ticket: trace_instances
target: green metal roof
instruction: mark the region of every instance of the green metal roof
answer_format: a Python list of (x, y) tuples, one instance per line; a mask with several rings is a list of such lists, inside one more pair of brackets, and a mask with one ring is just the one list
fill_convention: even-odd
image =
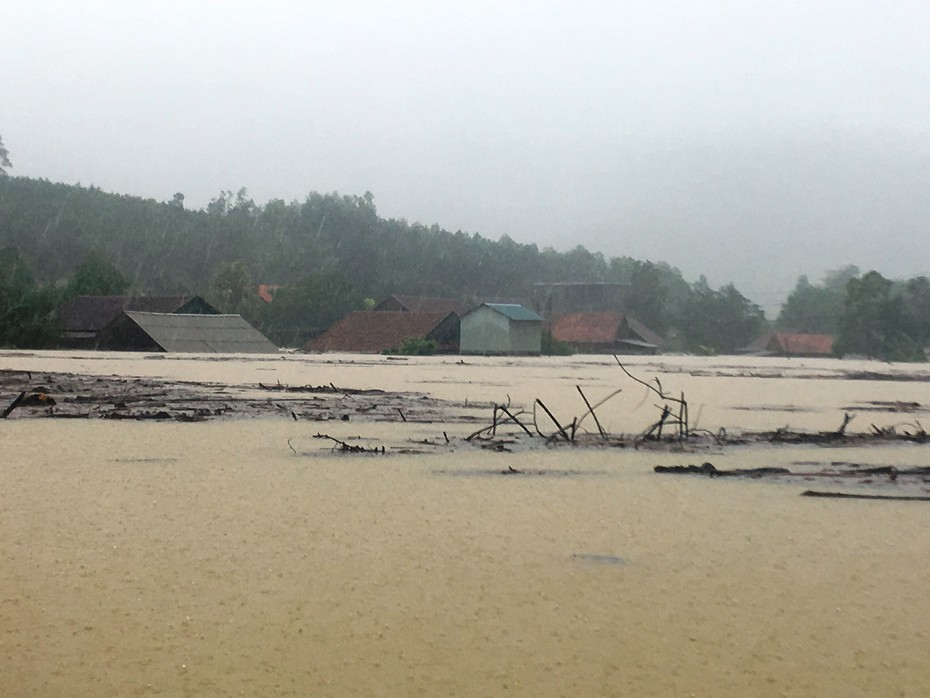
[(537, 321), (541, 322), (544, 319), (536, 313), (522, 305), (516, 304), (484, 303), (484, 305), (514, 321)]

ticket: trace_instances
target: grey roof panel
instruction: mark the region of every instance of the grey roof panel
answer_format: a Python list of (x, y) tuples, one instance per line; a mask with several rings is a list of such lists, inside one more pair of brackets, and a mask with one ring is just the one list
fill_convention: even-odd
[(126, 311), (126, 315), (167, 352), (209, 353), (272, 353), (278, 350), (273, 344), (239, 315), (172, 314)]

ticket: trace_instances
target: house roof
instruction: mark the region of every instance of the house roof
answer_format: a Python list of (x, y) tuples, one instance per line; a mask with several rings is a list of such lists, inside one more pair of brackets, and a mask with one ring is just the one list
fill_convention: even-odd
[(459, 316), (465, 313), (466, 309), (462, 302), (453, 298), (399, 295), (395, 294), (378, 304), (375, 309), (380, 311), (382, 306), (399, 305), (402, 310), (413, 312), (453, 312)]
[(582, 312), (563, 315), (554, 321), (551, 330), (554, 339), (561, 342), (585, 344), (603, 344), (612, 343), (616, 338), (623, 319), (622, 314), (609, 312)]
[(665, 346), (665, 339), (635, 318), (628, 314), (624, 317), (626, 317), (627, 324), (632, 331), (647, 343), (661, 348)]
[(320, 336), (307, 344), (308, 349), (320, 351), (339, 351), (369, 353), (378, 353), (397, 347), (405, 340), (411, 338), (425, 338), (453, 313), (448, 311), (428, 312), (394, 311), (356, 311), (347, 315), (333, 325)]
[(780, 333), (775, 333), (775, 340), (783, 352), (790, 355), (833, 355), (833, 339), (832, 335), (795, 333)]
[(484, 303), (468, 312), (469, 314), (483, 307), (487, 307), (503, 315), (511, 320), (518, 321), (531, 321), (540, 322), (544, 319), (536, 313), (522, 305), (516, 304), (492, 303)]
[(230, 353), (274, 353), (278, 348), (239, 315), (154, 313), (133, 311), (126, 311), (125, 315), (167, 352)]
[(172, 313), (197, 297), (189, 295), (165, 296), (105, 296), (81, 295), (67, 301), (58, 308), (58, 316), (65, 332), (98, 332), (122, 314), (124, 310), (165, 313)]
[[(619, 340), (638, 346), (664, 347), (664, 341), (661, 337), (632, 316), (614, 312), (599, 311), (571, 313), (560, 317), (552, 325), (552, 337), (558, 341), (574, 344), (610, 344)], [(629, 329), (629, 333), (623, 331), (625, 322)]]
[(755, 353), (767, 352), (788, 355), (825, 356), (831, 356), (833, 352), (833, 335), (803, 333), (781, 332), (770, 331), (761, 336), (749, 345), (747, 351)]

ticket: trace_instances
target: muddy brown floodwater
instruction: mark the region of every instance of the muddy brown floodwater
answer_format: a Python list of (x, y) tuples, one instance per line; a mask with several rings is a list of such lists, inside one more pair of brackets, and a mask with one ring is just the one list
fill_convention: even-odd
[[(930, 503), (815, 499), (798, 496), (811, 482), (660, 475), (653, 466), (713, 462), (717, 468), (828, 466), (835, 463), (912, 468), (930, 465), (930, 445), (906, 443), (865, 446), (716, 446), (685, 453), (672, 448), (534, 447), (496, 454), (461, 440), (488, 420), (493, 402), (528, 410), (539, 397), (561, 418), (583, 413), (577, 385), (595, 402), (619, 387), (624, 391), (596, 411), (608, 432), (636, 434), (656, 420), (655, 398), (621, 374), (612, 357), (499, 359), (443, 357), (401, 359), (340, 355), (240, 358), (5, 352), (0, 357), (6, 379), (81, 392), (93, 376), (123, 395), (167, 385), (210, 396), (226, 410), (203, 421), (95, 418), (134, 407), (121, 398), (89, 409), (87, 419), (42, 418), (42, 407), (16, 409), (0, 426), (0, 696), (437, 696), (924, 696), (930, 694)], [(930, 403), (930, 367), (839, 361), (672, 357), (630, 358), (632, 372), (688, 397), (692, 421), (709, 430), (836, 430), (846, 412), (856, 413), (850, 431), (891, 426), (915, 430)], [(318, 433), (363, 446), (386, 445), (386, 455), (337, 453)], [(260, 389), (264, 386), (338, 386), (331, 395)], [(386, 396), (350, 395), (348, 389), (382, 389)], [(7, 383), (0, 409), (17, 396)], [(424, 454), (404, 453), (418, 443), (431, 444)]]

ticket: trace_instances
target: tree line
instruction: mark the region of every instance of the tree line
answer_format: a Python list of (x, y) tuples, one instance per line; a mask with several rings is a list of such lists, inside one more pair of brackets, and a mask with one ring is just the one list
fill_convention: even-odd
[(892, 361), (926, 361), (925, 350), (930, 344), (930, 278), (920, 276), (904, 280), (890, 280), (873, 270), (862, 275), (857, 266), (850, 265), (826, 274), (820, 283), (814, 284), (802, 275), (783, 305), (776, 321), (777, 327), (799, 331), (835, 335), (834, 353), (840, 356), (857, 355)]
[[(27, 317), (6, 308), (29, 307), (29, 322), (53, 321), (53, 305), (76, 293), (201, 294), (224, 312), (239, 312), (280, 346), (300, 346), (345, 314), (396, 293), (460, 298), (467, 304), (489, 299), (529, 299), (536, 282), (609, 282), (626, 284), (624, 306), (633, 316), (666, 338), (672, 351), (730, 353), (749, 343), (768, 326), (763, 311), (730, 284), (714, 289), (702, 277), (692, 284), (667, 263), (604, 256), (579, 246), (565, 252), (515, 242), (506, 235), (495, 241), (482, 236), (378, 216), (372, 195), (308, 194), (302, 201), (255, 203), (245, 190), (222, 192), (203, 209), (187, 209), (182, 193), (165, 202), (105, 192), (101, 189), (6, 175), (0, 169), (0, 248), (4, 262), (0, 282), (0, 344), (11, 346), (49, 346), (55, 343), (55, 327), (39, 334), (26, 332)], [(813, 297), (824, 289), (801, 281), (776, 322), (784, 327), (794, 317), (787, 307), (808, 307), (803, 294)], [(262, 303), (253, 290), (258, 283), (277, 285), (273, 304)], [(817, 331), (829, 324), (805, 317), (805, 323)], [(839, 322), (835, 307), (824, 301), (824, 313)], [(839, 281), (824, 280), (832, 289)]]

